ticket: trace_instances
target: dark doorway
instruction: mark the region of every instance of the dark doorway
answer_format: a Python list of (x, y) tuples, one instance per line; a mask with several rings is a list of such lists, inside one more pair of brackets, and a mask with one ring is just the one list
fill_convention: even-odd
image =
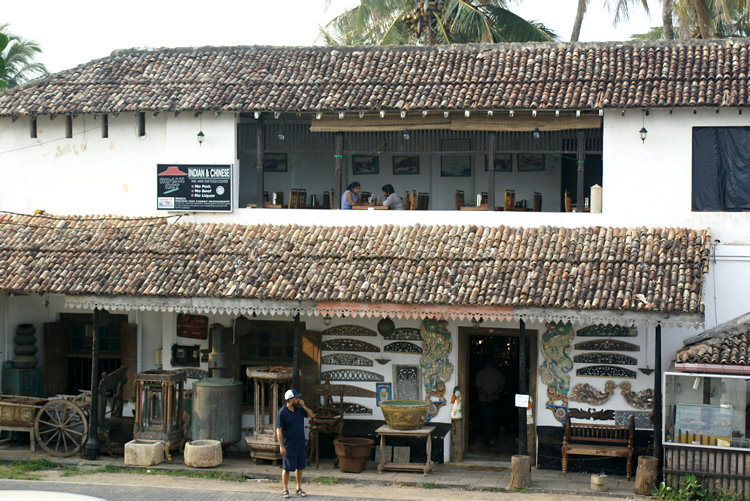
[[(574, 156), (564, 155), (561, 161), (561, 211), (565, 211), (564, 202), (564, 194), (566, 191), (570, 194), (573, 207), (576, 206), (578, 197), (577, 188), (577, 160)], [(590, 198), (590, 187), (595, 184), (602, 185), (602, 155), (589, 153), (585, 155), (584, 166), (584, 198)]]
[(492, 460), (507, 459), (518, 451), (518, 414), (514, 405), (514, 398), (519, 389), (518, 364), (518, 336), (497, 334), (492, 334), (486, 329), (477, 329), (469, 337), (468, 369), (469, 386), (469, 413), (468, 432), (469, 440), (467, 458)]

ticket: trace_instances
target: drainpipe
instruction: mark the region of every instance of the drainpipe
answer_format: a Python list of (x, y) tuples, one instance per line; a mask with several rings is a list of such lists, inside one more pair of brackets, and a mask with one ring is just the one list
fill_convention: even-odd
[(343, 142), (343, 137), (342, 133), (336, 133), (334, 136), (334, 189), (332, 209), (340, 209), (340, 203), (343, 192), (342, 179)]
[(488, 132), (487, 147), (488, 177), (488, 190), (487, 211), (494, 211), (495, 205), (495, 172), (494, 168), (496, 143), (496, 133)]
[(99, 452), (98, 429), (98, 413), (99, 401), (98, 394), (99, 372), (99, 356), (100, 330), (107, 327), (109, 323), (109, 315), (107, 311), (94, 308), (94, 314), (92, 352), (91, 398), (89, 438), (85, 448), (86, 452), (86, 456), (88, 460), (96, 460)]
[(585, 152), (585, 135), (583, 131), (579, 130), (576, 134), (577, 140), (577, 180), (576, 209), (578, 213), (583, 212), (584, 206), (584, 199), (585, 195), (584, 190), (584, 174)]
[(301, 314), (297, 313), (294, 318), (294, 330), (293, 353), (293, 376), (292, 387), (298, 391), (299, 391), (299, 360), (300, 338), (300, 315)]
[(263, 150), (263, 124), (262, 120), (258, 120), (256, 134), (256, 169), (257, 199), (256, 207), (260, 208), (264, 208), (264, 183), (263, 160), (264, 153)]
[(654, 415), (653, 423), (654, 431), (654, 441), (653, 439), (654, 453), (659, 461), (659, 465), (658, 470), (661, 471), (662, 459), (662, 363), (661, 336), (661, 326), (659, 323), (655, 329), (655, 360), (654, 383), (654, 403), (653, 401)]
[[(518, 352), (519, 354), (519, 394), (528, 394), (528, 381), (526, 364), (527, 348), (526, 344), (527, 342), (525, 330), (525, 322), (520, 319), (519, 346)], [(527, 455), (527, 430), (526, 417), (527, 409), (523, 407), (518, 408), (519, 425), (518, 440), (519, 440), (518, 455)], [(490, 169), (494, 169), (493, 165)]]

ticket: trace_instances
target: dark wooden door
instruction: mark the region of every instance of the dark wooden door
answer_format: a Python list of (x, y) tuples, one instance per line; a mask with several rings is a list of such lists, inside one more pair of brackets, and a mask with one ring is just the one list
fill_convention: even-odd
[(44, 323), (44, 332), (43, 347), (44, 351), (43, 362), (43, 393), (45, 397), (49, 397), (59, 394), (65, 394), (67, 391), (68, 375), (68, 365), (69, 333), (65, 322)]
[(299, 358), (300, 382), (300, 386), (299, 390), (302, 394), (304, 400), (311, 404), (319, 404), (319, 396), (314, 389), (321, 382), (320, 373), (321, 331), (302, 330), (301, 333)]
[(137, 371), (137, 324), (127, 324), (120, 324), (121, 330), (121, 366), (127, 366), (126, 376), (127, 378), (123, 391), (123, 397), (125, 401), (134, 401), (134, 384)]

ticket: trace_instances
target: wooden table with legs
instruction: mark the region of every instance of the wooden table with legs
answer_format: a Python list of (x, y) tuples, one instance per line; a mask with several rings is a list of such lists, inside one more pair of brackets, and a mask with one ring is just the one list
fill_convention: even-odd
[[(434, 426), (426, 426), (413, 430), (398, 430), (383, 424), (375, 432), (381, 436), (380, 444), (381, 452), (381, 458), (377, 468), (378, 473), (382, 473), (383, 470), (410, 471), (422, 472), (425, 476), (433, 469), (434, 463), (431, 459), (431, 452), (432, 448), (431, 439), (431, 434), (437, 428)], [(426, 438), (426, 463), (388, 463), (385, 452), (386, 436)]]

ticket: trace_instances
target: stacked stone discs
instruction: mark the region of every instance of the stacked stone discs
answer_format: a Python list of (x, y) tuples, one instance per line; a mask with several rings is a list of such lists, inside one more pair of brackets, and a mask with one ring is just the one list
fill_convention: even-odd
[(35, 355), (37, 351), (35, 333), (37, 328), (32, 324), (25, 323), (17, 325), (16, 334), (14, 338), (15, 346), (14, 350), (15, 356), (12, 361), (14, 367), (18, 369), (30, 369), (36, 367), (38, 360)]

